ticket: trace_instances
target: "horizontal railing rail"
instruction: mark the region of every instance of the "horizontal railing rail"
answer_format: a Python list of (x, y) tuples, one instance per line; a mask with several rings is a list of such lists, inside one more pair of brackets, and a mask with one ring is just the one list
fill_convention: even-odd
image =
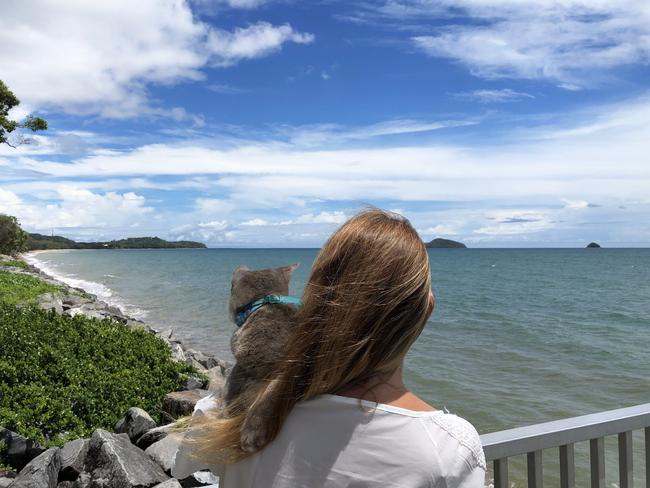
[(620, 488), (633, 488), (632, 431), (640, 429), (645, 430), (645, 467), (646, 487), (650, 488), (650, 403), (527, 426), (482, 435), (481, 439), (487, 461), (493, 461), (494, 469), (494, 488), (509, 488), (508, 475), (508, 457), (527, 454), (528, 488), (542, 488), (542, 449), (558, 448), (560, 464), (560, 488), (574, 488), (575, 482), (574, 443), (590, 441), (591, 488), (605, 488), (604, 436), (618, 435), (619, 473)]

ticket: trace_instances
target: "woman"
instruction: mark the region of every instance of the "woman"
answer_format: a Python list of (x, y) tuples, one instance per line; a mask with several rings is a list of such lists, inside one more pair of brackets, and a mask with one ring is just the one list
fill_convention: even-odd
[[(402, 380), (403, 362), (406, 354), (423, 329), (434, 307), (427, 250), (410, 222), (397, 214), (370, 208), (351, 218), (330, 237), (315, 260), (285, 357), (268, 381), (255, 391), (248, 391), (218, 417), (210, 411), (194, 418), (186, 442), (179, 452), (173, 475), (180, 477), (202, 467), (210, 467), (220, 475), (220, 488), (251, 488), (255, 487), (306, 488), (326, 487), (483, 488), (485, 475), (485, 461), (477, 432), (465, 419), (433, 408), (407, 389)], [(266, 434), (262, 446), (254, 452), (242, 448), (241, 429), (251, 405), (270, 404), (262, 419)], [(187, 459), (203, 459), (202, 464)]]

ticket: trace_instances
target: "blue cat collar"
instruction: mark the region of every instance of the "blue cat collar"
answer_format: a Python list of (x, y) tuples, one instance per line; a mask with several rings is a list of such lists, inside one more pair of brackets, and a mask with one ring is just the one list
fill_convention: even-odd
[(235, 322), (238, 327), (241, 327), (246, 321), (251, 314), (263, 306), (269, 304), (281, 304), (281, 303), (299, 306), (301, 305), (300, 299), (293, 297), (274, 294), (269, 294), (262, 298), (249, 303), (243, 307), (243, 309), (235, 314)]

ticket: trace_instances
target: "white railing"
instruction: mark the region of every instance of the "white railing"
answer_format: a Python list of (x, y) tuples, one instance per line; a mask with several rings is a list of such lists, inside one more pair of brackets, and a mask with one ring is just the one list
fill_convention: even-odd
[(493, 462), (494, 474), (494, 488), (510, 488), (508, 476), (508, 457), (525, 454), (527, 458), (527, 479), (529, 488), (543, 488), (542, 449), (558, 448), (560, 465), (560, 488), (575, 488), (574, 444), (578, 442), (589, 441), (590, 447), (591, 488), (605, 488), (605, 459), (604, 436), (618, 435), (618, 446), (619, 484), (620, 488), (633, 488), (633, 464), (632, 431), (644, 428), (645, 486), (650, 488), (650, 402), (646, 404), (516, 428), (482, 435), (481, 439), (487, 460)]

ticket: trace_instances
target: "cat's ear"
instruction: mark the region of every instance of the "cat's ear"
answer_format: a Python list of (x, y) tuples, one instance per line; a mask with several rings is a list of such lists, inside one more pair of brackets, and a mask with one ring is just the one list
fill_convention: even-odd
[(249, 271), (250, 271), (248, 267), (244, 266), (238, 266), (233, 272), (232, 277), (232, 281), (233, 283), (240, 280), (243, 276), (243, 275)]
[(299, 267), (300, 263), (296, 263), (289, 265), (282, 268), (281, 269), (288, 281), (290, 279), (294, 271)]

